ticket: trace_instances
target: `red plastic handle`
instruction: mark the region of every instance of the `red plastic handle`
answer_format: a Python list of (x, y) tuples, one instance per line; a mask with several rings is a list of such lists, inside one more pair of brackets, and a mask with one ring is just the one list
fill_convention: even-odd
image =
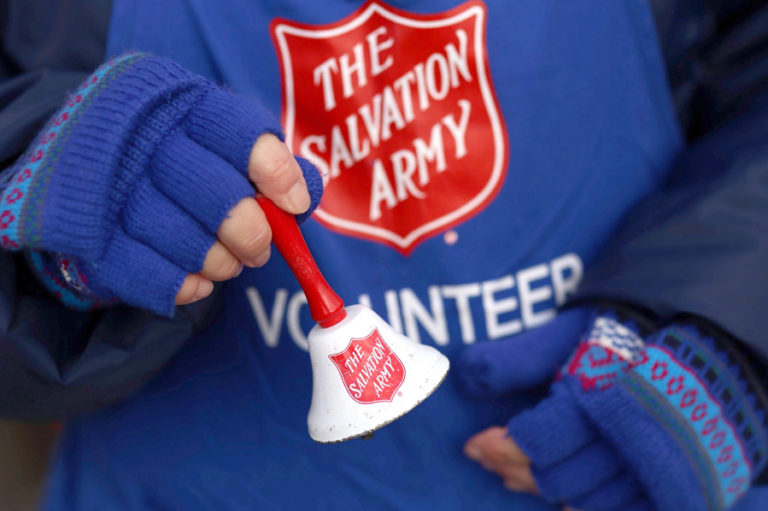
[(270, 199), (259, 195), (256, 199), (264, 212), (272, 230), (272, 242), (286, 261), (298, 281), (306, 296), (312, 318), (322, 327), (327, 328), (338, 323), (346, 317), (344, 303), (329, 285), (321, 273), (308, 248), (294, 216), (280, 209)]

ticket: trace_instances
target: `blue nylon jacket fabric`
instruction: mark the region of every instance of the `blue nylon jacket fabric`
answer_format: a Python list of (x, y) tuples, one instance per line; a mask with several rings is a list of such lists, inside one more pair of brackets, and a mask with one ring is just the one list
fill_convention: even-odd
[[(506, 418), (527, 401), (527, 397), (477, 404), (457, 395), (451, 381), (420, 408), (381, 432), (371, 442), (318, 447), (307, 438), (303, 423), (309, 400), (308, 364), (289, 321), (269, 313), (301, 306), (282, 262), (276, 257), (262, 273), (248, 272), (225, 290), (226, 307), (211, 327), (194, 337), (215, 313), (216, 299), (182, 310), (170, 321), (124, 307), (87, 315), (69, 312), (35, 288), (21, 263), (4, 254), (3, 291), (7, 293), (6, 324), (2, 411), (8, 415), (26, 417), (61, 417), (125, 396), (159, 370), (189, 337), (193, 337), (169, 367), (132, 401), (68, 425), (56, 465), (48, 505), (49, 509), (85, 509), (100, 504), (113, 509), (180, 508), (238, 509), (245, 501), (260, 507), (294, 509), (311, 502), (315, 507), (333, 509), (354, 507), (422, 509), (426, 505), (549, 508), (534, 498), (507, 494), (494, 479), (463, 459), (459, 449), (468, 435)], [(767, 76), (760, 73), (759, 36), (766, 10), (747, 2), (717, 5), (694, 2), (655, 6), (656, 21), (679, 117), (692, 143), (690, 151), (681, 149), (666, 94), (656, 49), (619, 46), (628, 76), (614, 81), (618, 56), (606, 55), (608, 69), (594, 71), (608, 92), (619, 83), (635, 88), (646, 72), (651, 78), (644, 92), (631, 88), (623, 101), (645, 95), (659, 129), (633, 126), (625, 133), (644, 138), (647, 161), (613, 160), (621, 154), (608, 147), (603, 154), (580, 153), (577, 137), (566, 155), (569, 163), (594, 156), (597, 165), (638, 168), (625, 195), (603, 197), (605, 222), (595, 221), (584, 207), (571, 224), (555, 222), (544, 243), (499, 243), (494, 254), (446, 256), (446, 265), (435, 264), (431, 254), (448, 252), (440, 236), (415, 249), (409, 263), (422, 270), (424, 283), (461, 285), (504, 275), (471, 269), (472, 263), (518, 271), (552, 262), (573, 250), (588, 265), (582, 296), (625, 300), (668, 314), (687, 312), (702, 314), (765, 356), (768, 342), (762, 332), (757, 304), (765, 303), (765, 213), (765, 137), (759, 134), (768, 115), (758, 96)], [(253, 75), (225, 63), (243, 58), (215, 28), (225, 22), (200, 3), (147, 6), (132, 20), (129, 2), (118, 2), (112, 21), (109, 50), (116, 52), (126, 45), (167, 54), (189, 67), (244, 92), (259, 95), (279, 113), (280, 95), (276, 54), (263, 22), (247, 33), (227, 32), (268, 63), (267, 85), (254, 85)], [(451, 355), (470, 339), (463, 323), (448, 326), (448, 342), (413, 311), (418, 302), (434, 307), (432, 288), (412, 286), (406, 271), (397, 271), (402, 256), (372, 243), (339, 236), (310, 221), (304, 233), (316, 245), (336, 246), (351, 258), (340, 262), (320, 253), (320, 264), (338, 281), (341, 271), (363, 271), (356, 259), (373, 259), (393, 271), (368, 288), (342, 282), (340, 292), (351, 303), (366, 294), (381, 313), (390, 312), (386, 290), (396, 289), (401, 302), (410, 302), (412, 323), (402, 326)], [(16, 126), (4, 114), (23, 111), (23, 96), (41, 85), (40, 62), (20, 64), (24, 50), (5, 53), (9, 77), (0, 89), (8, 100), (0, 116), (1, 126)], [(496, 64), (505, 48), (488, 43), (491, 72), (510, 136), (510, 169), (527, 162), (516, 140), (530, 141), (530, 126), (515, 126), (515, 115), (526, 108), (499, 91), (512, 68)], [(489, 231), (514, 221), (503, 208), (511, 199), (509, 185), (480, 216), (483, 227), (456, 228), (460, 242), (483, 247)], [(360, 7), (352, 5), (313, 13), (264, 6), (247, 21), (278, 16), (309, 24), (333, 23)], [(601, 13), (647, 44), (655, 38), (650, 20), (627, 28), (627, 14), (620, 8)], [(678, 155), (672, 179), (617, 226), (628, 205), (657, 188), (673, 156)], [(154, 37), (151, 17), (180, 19), (175, 38)], [(2, 130), (3, 161), (22, 149), (24, 136), (15, 130)], [(494, 41), (511, 28), (501, 23), (496, 2), (487, 2), (490, 15), (487, 38)], [(476, 303), (470, 314), (477, 339), (494, 336)], [(454, 282), (440, 281), (455, 263), (471, 267)], [(423, 12), (441, 12), (459, 2), (420, 3)], [(543, 7), (504, 12), (520, 18), (548, 14)], [(567, 181), (545, 198), (556, 202), (569, 185)], [(576, 118), (579, 106), (563, 105), (564, 117)], [(682, 42), (677, 27), (686, 20), (692, 28)], [(648, 15), (642, 2), (632, 2), (634, 16)], [(546, 221), (533, 215), (537, 222), (519, 223), (516, 233)], [(215, 56), (201, 54), (201, 32)], [(519, 60), (536, 72), (536, 55)], [(750, 495), (740, 505), (747, 510), (760, 499)], [(622, 114), (622, 100), (607, 109), (613, 115)], [(52, 59), (55, 68), (68, 68), (67, 58)], [(607, 128), (587, 119), (588, 132)], [(299, 326), (306, 332), (310, 321), (302, 311)], [(578, 226), (590, 233), (588, 242), (580, 241)], [(601, 254), (600, 245), (611, 236), (611, 247)], [(23, 5), (11, 3), (9, 12), (18, 14)], [(601, 190), (586, 184), (585, 197)], [(516, 186), (526, 186), (521, 176), (511, 176)], [(60, 91), (72, 86), (56, 78)], [(565, 52), (566, 36), (555, 49)], [(730, 44), (718, 47), (716, 35)], [(621, 189), (618, 177), (609, 188)], [(406, 461), (397, 452), (413, 453)], [(297, 482), (308, 491), (295, 492)]]

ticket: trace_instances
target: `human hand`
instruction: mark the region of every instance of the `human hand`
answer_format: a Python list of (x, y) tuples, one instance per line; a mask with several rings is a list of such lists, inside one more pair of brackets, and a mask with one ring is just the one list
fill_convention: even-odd
[(538, 488), (531, 472), (531, 461), (523, 451), (510, 436), (506, 428), (501, 426), (493, 426), (469, 438), (464, 447), (465, 455), (481, 464), (485, 469), (500, 476), (505, 487), (513, 491), (537, 494)]
[(0, 218), (0, 240), (5, 249), (28, 249), (33, 265), (51, 290), (69, 305), (83, 308), (117, 300), (167, 315), (173, 314), (175, 303), (189, 303), (211, 292), (212, 281), (232, 278), (242, 265), (259, 266), (269, 257), (270, 229), (254, 198), (256, 189), (287, 211), (298, 214), (309, 206), (308, 185), (315, 207), (322, 190), (320, 175), (306, 160), (294, 159), (282, 141), (278, 122), (258, 104), (228, 92), (165, 59), (129, 53), (111, 61), (94, 73), (51, 120), (24, 156), (4, 176)]
[[(216, 233), (217, 239), (206, 255), (200, 273), (187, 275), (175, 299), (177, 305), (192, 303), (208, 296), (213, 291), (213, 281), (224, 281), (239, 275), (244, 266), (259, 267), (265, 264), (270, 256), (271, 229), (260, 207), (253, 197), (245, 197), (230, 210)], [(302, 169), (286, 145), (272, 133), (266, 133), (259, 136), (250, 153), (248, 167), (248, 177), (257, 189), (282, 209), (295, 215), (305, 213), (309, 208), (311, 201)], [(311, 166), (305, 165), (307, 172), (316, 172)]]
[[(639, 500), (639, 486), (633, 474), (627, 473), (614, 450), (573, 402), (570, 388), (561, 380), (552, 385), (551, 393), (532, 410), (526, 411), (513, 418), (506, 427), (494, 426), (470, 438), (465, 447), (465, 453), (485, 468), (499, 475), (508, 489), (541, 495), (546, 499), (564, 506), (587, 511), (629, 509), (633, 511), (650, 510), (646, 500)], [(501, 396), (551, 381), (560, 367), (581, 367), (578, 363), (572, 364), (587, 343), (578, 342), (586, 330), (585, 338), (593, 337), (624, 344), (627, 351), (637, 348), (631, 342), (634, 331), (627, 329), (618, 331), (619, 325), (612, 323), (610, 328), (595, 329), (595, 312), (585, 308), (566, 310), (548, 324), (508, 340), (479, 344), (465, 351), (458, 364), (464, 386), (472, 395)], [(607, 376), (621, 369), (621, 359), (608, 357), (597, 372), (581, 374), (592, 385), (598, 385)]]
[[(578, 343), (581, 334), (588, 326), (592, 312), (584, 307), (564, 311), (551, 322), (537, 329), (525, 332), (511, 339), (476, 344), (464, 351), (457, 362), (457, 373), (464, 391), (477, 398), (502, 397), (511, 393), (550, 383)], [(532, 472), (531, 460), (510, 435), (506, 426), (492, 426), (471, 437), (464, 446), (464, 454), (501, 478), (505, 487), (513, 491), (538, 494), (539, 490)]]
[[(768, 433), (763, 425), (765, 401), (750, 369), (718, 335), (710, 337), (691, 325), (672, 324), (642, 339), (633, 324), (628, 327), (614, 318), (598, 316), (563, 368), (561, 378), (551, 387), (551, 394), (532, 409), (513, 417), (506, 428), (488, 430), (472, 438), (466, 445), (467, 454), (507, 480), (511, 489), (539, 492), (545, 499), (585, 510), (726, 509), (738, 499), (765, 465)], [(530, 461), (530, 479), (525, 464), (526, 456)], [(522, 453), (511, 447), (511, 437)]]

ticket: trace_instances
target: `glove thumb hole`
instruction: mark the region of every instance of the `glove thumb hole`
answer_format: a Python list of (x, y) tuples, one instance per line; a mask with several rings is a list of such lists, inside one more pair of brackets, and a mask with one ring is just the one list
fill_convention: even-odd
[(586, 327), (591, 313), (582, 307), (563, 312), (548, 324), (508, 339), (478, 343), (468, 347), (461, 353), (456, 362), (456, 373), (460, 384), (466, 393), (474, 397), (498, 397), (511, 392), (540, 385), (551, 381), (574, 348)]

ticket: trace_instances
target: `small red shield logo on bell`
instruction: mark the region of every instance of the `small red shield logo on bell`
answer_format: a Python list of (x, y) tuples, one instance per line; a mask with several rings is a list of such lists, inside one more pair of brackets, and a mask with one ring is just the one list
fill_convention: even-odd
[(327, 178), (322, 202), (315, 212), (315, 218), (330, 230), (388, 245), (406, 255), (424, 240), (466, 220), (484, 209), (498, 193), (507, 169), (507, 136), (492, 87), (486, 56), (485, 31), (486, 7), (482, 1), (472, 0), (446, 12), (424, 15), (398, 10), (376, 0), (371, 0), (347, 18), (329, 25), (313, 26), (280, 19), (272, 23), (272, 34), (279, 56), (283, 80), (283, 121), (288, 145), (298, 154), (312, 161)]
[(367, 337), (352, 339), (346, 349), (342, 352), (329, 356), (339, 371), (344, 385), (352, 399), (362, 404), (391, 401), (402, 384), (405, 377), (405, 370), (401, 361), (375, 329)]

